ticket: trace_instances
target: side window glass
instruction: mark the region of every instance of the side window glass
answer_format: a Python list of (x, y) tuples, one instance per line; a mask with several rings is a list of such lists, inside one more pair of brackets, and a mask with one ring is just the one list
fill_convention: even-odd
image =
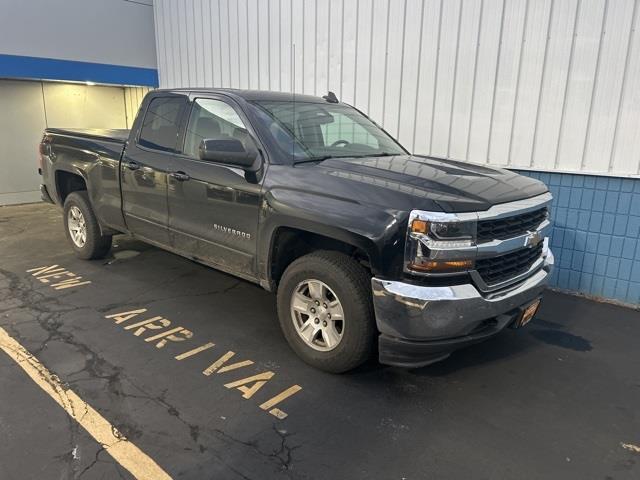
[(228, 104), (222, 101), (213, 99), (196, 99), (191, 112), (185, 138), (184, 154), (193, 157), (197, 158), (199, 146), (203, 139), (229, 139), (234, 138), (240, 140), (246, 149), (250, 148), (251, 139), (244, 123), (233, 108)]
[(152, 149), (175, 152), (181, 110), (186, 104), (186, 99), (177, 97), (157, 97), (150, 102), (145, 115), (138, 142), (139, 145)]

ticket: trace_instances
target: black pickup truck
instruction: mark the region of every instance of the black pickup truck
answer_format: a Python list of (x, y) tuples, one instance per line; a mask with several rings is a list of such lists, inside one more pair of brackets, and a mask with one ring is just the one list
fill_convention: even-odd
[(550, 194), (543, 183), (506, 170), (412, 154), (359, 110), (338, 101), (331, 92), (323, 98), (283, 93), (221, 89), (155, 90), (146, 96), (131, 130), (46, 130), (39, 149), (43, 199), (63, 207), (66, 233), (77, 255), (87, 260), (108, 255), (113, 235), (123, 233), (258, 284), (277, 295), (279, 322), (289, 345), (304, 361), (329, 372), (343, 372), (358, 366), (377, 351), (380, 363), (415, 368), (446, 358), (453, 350), (488, 338), (506, 327), (521, 327), (533, 317), (555, 261), (548, 245)]

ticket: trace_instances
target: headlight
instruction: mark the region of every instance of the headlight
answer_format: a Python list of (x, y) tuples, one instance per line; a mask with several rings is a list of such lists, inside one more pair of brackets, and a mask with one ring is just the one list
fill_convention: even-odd
[(458, 222), (454, 223), (430, 223), (430, 232), (435, 238), (445, 240), (454, 240), (452, 239), (460, 240), (464, 239), (467, 240), (471, 240), (475, 239), (476, 233), (476, 222)]
[[(477, 225), (476, 221), (431, 221), (418, 216), (410, 221), (405, 252), (405, 271), (416, 273), (461, 273), (474, 268), (475, 244)], [(447, 248), (456, 249), (455, 256), (448, 255)]]

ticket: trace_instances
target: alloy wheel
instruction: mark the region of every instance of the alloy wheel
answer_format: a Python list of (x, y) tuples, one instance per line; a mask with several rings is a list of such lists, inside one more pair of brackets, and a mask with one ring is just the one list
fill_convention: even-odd
[(330, 351), (336, 348), (341, 341), (344, 333), (344, 312), (341, 302), (333, 290), (322, 281), (315, 279), (308, 279), (299, 283), (294, 290), (290, 303), (292, 320), (297, 333), (308, 346), (319, 351)]
[(68, 227), (72, 241), (77, 247), (82, 248), (86, 244), (87, 236), (87, 230), (84, 216), (79, 208), (74, 205), (69, 210), (67, 220)]

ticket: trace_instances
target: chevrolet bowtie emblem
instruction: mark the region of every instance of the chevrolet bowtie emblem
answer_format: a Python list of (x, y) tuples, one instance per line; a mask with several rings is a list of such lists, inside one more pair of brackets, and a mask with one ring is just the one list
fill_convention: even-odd
[(542, 237), (539, 232), (535, 231), (536, 232), (528, 232), (527, 236), (525, 238), (524, 246), (530, 248), (532, 248), (536, 246), (542, 241)]

